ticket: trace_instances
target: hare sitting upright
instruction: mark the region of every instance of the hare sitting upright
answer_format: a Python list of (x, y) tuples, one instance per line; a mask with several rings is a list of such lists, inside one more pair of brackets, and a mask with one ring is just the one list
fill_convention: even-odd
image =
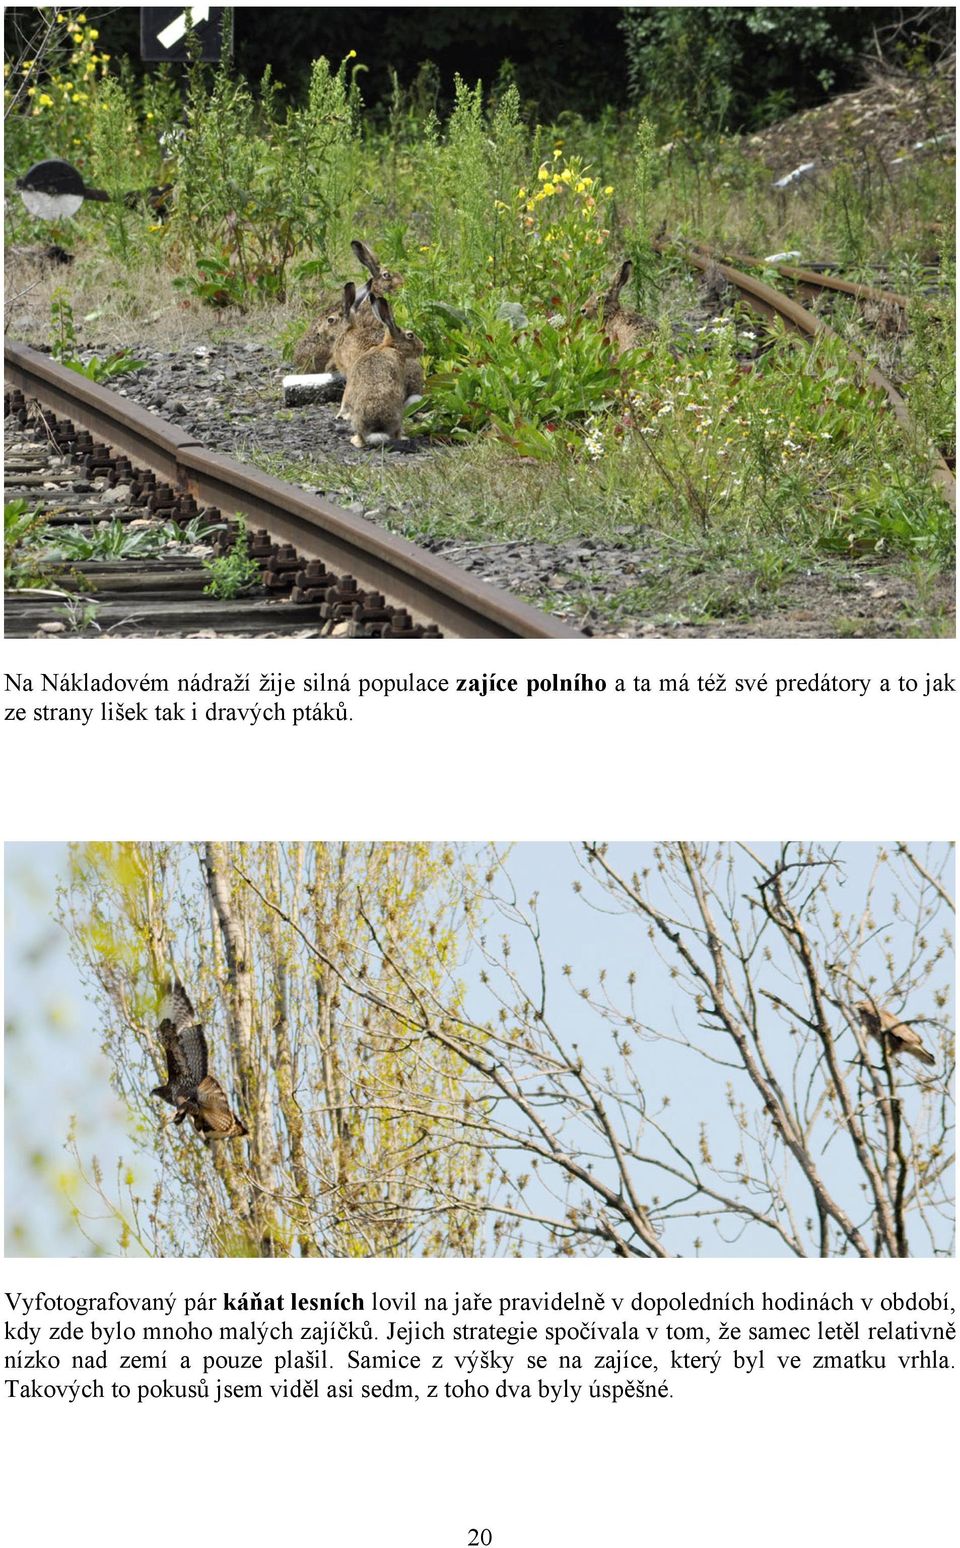
[(349, 281), (343, 288), (342, 308), (330, 355), (330, 366), (348, 376), (354, 363), (363, 353), (379, 344), (383, 337), (383, 325), (374, 310), (368, 297), (365, 304), (358, 303), (356, 286)]
[[(331, 355), (331, 364), (349, 378), (352, 368), (361, 356), (384, 342), (384, 330), (403, 342), (397, 345), (403, 361), (404, 403), (417, 398), (423, 393), (424, 373), (420, 357), (424, 350), (423, 342), (412, 332), (405, 333), (397, 328), (387, 300), (371, 295), (363, 306), (357, 302), (354, 286), (349, 282), (344, 288), (342, 316)], [(345, 393), (336, 417), (347, 418)], [(416, 341), (417, 349), (409, 341)]]
[(399, 274), (382, 267), (378, 259), (371, 249), (362, 240), (354, 239), (351, 243), (351, 248), (355, 256), (362, 265), (368, 269), (371, 277), (365, 282), (357, 296), (356, 303), (358, 308), (371, 297), (385, 298), (402, 288), (404, 282)]
[[(324, 308), (296, 345), (293, 357), (294, 368), (304, 374), (315, 374), (330, 370), (346, 370), (333, 359), (337, 335), (345, 319), (341, 310)], [(375, 253), (361, 240), (356, 239), (351, 242), (352, 251), (361, 264), (369, 270), (370, 276), (358, 292), (354, 289), (350, 305), (358, 310), (364, 308), (375, 337), (371, 337), (371, 343), (379, 342), (380, 328), (373, 321), (369, 308), (370, 295), (384, 297), (400, 289), (404, 283), (400, 275), (382, 267)]]
[(414, 364), (422, 372), (419, 359), (424, 349), (424, 342), (412, 331), (398, 329), (386, 298), (370, 298), (370, 309), (379, 322), (382, 332), (380, 342), (357, 357), (349, 370), (340, 412), (350, 420), (354, 433), (350, 440), (354, 446), (381, 445), (392, 440), (402, 440), (403, 411), (407, 396), (408, 367)]
[(342, 322), (342, 311), (338, 308), (329, 311), (323, 310), (296, 344), (293, 356), (294, 369), (301, 374), (315, 375), (330, 370), (331, 356), (337, 332)]
[(603, 330), (618, 353), (639, 346), (656, 331), (654, 324), (637, 312), (623, 307), (620, 300), (620, 294), (631, 277), (633, 266), (631, 259), (625, 259), (615, 279), (605, 294), (593, 298), (582, 307), (581, 313), (584, 317), (601, 319)]

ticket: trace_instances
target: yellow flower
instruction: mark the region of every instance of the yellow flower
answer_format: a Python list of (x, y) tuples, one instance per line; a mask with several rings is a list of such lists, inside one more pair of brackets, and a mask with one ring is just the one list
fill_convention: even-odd
[(76, 18), (77, 24), (82, 24), (86, 23), (87, 19), (86, 14), (80, 13)]
[(46, 107), (53, 107), (53, 100), (48, 93), (44, 92), (39, 96), (38, 100), (40, 105)]
[(545, 196), (549, 196), (554, 195), (557, 191), (556, 185), (549, 181), (545, 183), (542, 191)]
[(581, 179), (576, 185), (575, 192), (579, 194), (584, 193), (587, 189), (589, 185), (587, 181)]
[(30, 97), (34, 96), (36, 92), (36, 87), (31, 87), (27, 89), (26, 96)]
[[(568, 183), (572, 182), (573, 175), (572, 170), (567, 166), (560, 175), (562, 181)], [(582, 181), (580, 185), (581, 188), (583, 186)]]
[(56, 18), (56, 23), (63, 23), (65, 20), (65, 16), (61, 13), (57, 13)]
[(346, 56), (347, 59), (351, 59), (357, 57), (356, 51), (351, 49)]
[(99, 37), (99, 31), (92, 29), (89, 32), (89, 38), (92, 40), (97, 40)]
[(608, 196), (613, 194), (614, 190), (613, 185), (608, 185), (603, 188), (603, 193)]
[(554, 149), (553, 154), (554, 160), (559, 159), (562, 155), (562, 149), (558, 147)]
[(545, 164), (538, 169), (538, 180), (542, 182), (547, 180), (549, 176), (549, 173)]

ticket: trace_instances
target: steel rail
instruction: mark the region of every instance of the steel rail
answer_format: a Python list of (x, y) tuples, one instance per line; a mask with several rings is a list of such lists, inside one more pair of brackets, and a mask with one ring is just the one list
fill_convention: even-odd
[[(830, 337), (839, 340), (865, 381), (883, 391), (895, 417), (908, 436), (919, 444), (921, 437), (904, 398), (886, 375), (868, 362), (860, 352), (850, 345), (828, 324), (797, 302), (763, 281), (705, 255), (702, 251), (659, 238), (653, 240), (654, 249), (662, 254), (679, 250), (690, 264), (703, 272), (715, 267), (756, 313), (770, 319), (778, 317), (790, 328), (811, 340), (821, 337)], [(931, 460), (931, 477), (952, 510), (956, 513), (956, 479), (940, 452), (934, 450)]]
[(187, 489), (199, 503), (218, 507), (227, 517), (239, 512), (250, 527), (263, 527), (279, 542), (292, 543), (309, 558), (321, 559), (334, 570), (353, 576), (360, 586), (383, 594), (391, 606), (407, 609), (416, 620), (438, 625), (446, 636), (465, 638), (583, 639), (582, 633), (416, 546), (327, 501), (207, 449), (182, 430), (25, 345), (4, 342), (5, 378), (11, 385), (83, 427), (120, 452), (152, 469), (170, 484)]
[(858, 299), (884, 303), (906, 311), (910, 305), (910, 297), (857, 282), (847, 281), (836, 276), (818, 271), (809, 270), (782, 263), (769, 264), (764, 259), (735, 252), (719, 253), (705, 244), (694, 243), (695, 249), (715, 260), (719, 258), (729, 259), (732, 263), (751, 268), (759, 268), (777, 273), (798, 283), (802, 289), (835, 291)]

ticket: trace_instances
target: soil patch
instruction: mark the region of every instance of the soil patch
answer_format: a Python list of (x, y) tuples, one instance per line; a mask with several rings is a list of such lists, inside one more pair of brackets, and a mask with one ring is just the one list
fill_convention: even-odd
[(812, 160), (819, 170), (843, 161), (858, 161), (867, 156), (890, 163), (900, 156), (951, 152), (955, 142), (955, 68), (920, 79), (884, 75), (857, 92), (844, 94), (743, 139), (745, 151), (763, 161), (777, 178)]

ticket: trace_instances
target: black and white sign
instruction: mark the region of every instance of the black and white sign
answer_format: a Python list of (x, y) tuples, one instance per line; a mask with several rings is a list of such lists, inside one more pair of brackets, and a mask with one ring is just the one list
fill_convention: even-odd
[(221, 30), (225, 7), (198, 5), (189, 8), (153, 7), (141, 8), (141, 57), (146, 61), (187, 60), (185, 42), (188, 26), (188, 8), (191, 24), (201, 44), (201, 58), (207, 61), (218, 61), (221, 55)]
[(46, 220), (66, 219), (74, 215), (81, 208), (85, 195), (85, 187), (81, 173), (65, 160), (51, 159), (35, 164), (15, 183), (27, 211), (35, 218)]

